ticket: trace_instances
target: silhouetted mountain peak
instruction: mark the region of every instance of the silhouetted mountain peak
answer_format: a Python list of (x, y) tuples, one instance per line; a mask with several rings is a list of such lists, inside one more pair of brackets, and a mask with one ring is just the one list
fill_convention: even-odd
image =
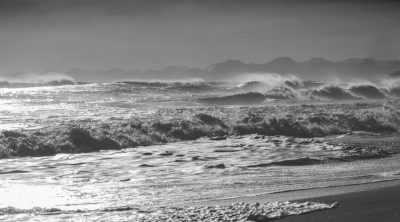
[(279, 57), (268, 63), (260, 64), (247, 64), (237, 60), (229, 59), (221, 63), (216, 63), (209, 66), (205, 69), (195, 69), (188, 67), (175, 66), (171, 65), (161, 69), (132, 70), (114, 69), (106, 71), (100, 70), (91, 71), (87, 70), (73, 69), (67, 72), (78, 81), (110, 81), (130, 79), (182, 79), (195, 77), (213, 81), (224, 81), (229, 80), (240, 75), (255, 73), (261, 74), (265, 73), (288, 74), (293, 74), (304, 80), (329, 80), (333, 75), (344, 80), (355, 78), (374, 80), (386, 78), (387, 74), (400, 70), (400, 60), (378, 60), (370, 57), (362, 58), (353, 58), (337, 62), (329, 61), (319, 57), (315, 57), (302, 62), (297, 62), (289, 57)]
[(287, 63), (285, 64), (290, 63), (288, 64), (298, 63), (289, 57), (279, 57), (275, 59), (270, 62), (270, 64), (274, 63), (279, 64), (283, 64)]
[(213, 64), (209, 66), (214, 66), (215, 68), (215, 65), (222, 65), (226, 66), (239, 65), (245, 65), (245, 63), (241, 62), (242, 61), (229, 59), (225, 61), (225, 62)]
[(204, 70), (209, 71), (214, 71), (216, 69), (221, 71), (222, 70), (230, 69), (231, 70), (235, 68), (242, 67), (246, 65), (246, 64), (238, 60), (235, 60), (229, 59), (224, 62), (220, 63), (216, 63), (209, 66)]
[(241, 61), (233, 59), (229, 59), (224, 62), (238, 62), (243, 63)]
[(360, 62), (360, 58), (349, 58), (351, 59), (342, 60), (337, 63), (359, 63)]
[(329, 61), (319, 57), (314, 57), (306, 61), (303, 62), (308, 64), (312, 63), (327, 62), (329, 62)]
[(352, 58), (345, 60), (339, 61), (338, 63), (352, 64), (357, 65), (363, 63), (374, 62), (379, 61), (375, 59), (370, 57), (365, 57), (367, 58)]

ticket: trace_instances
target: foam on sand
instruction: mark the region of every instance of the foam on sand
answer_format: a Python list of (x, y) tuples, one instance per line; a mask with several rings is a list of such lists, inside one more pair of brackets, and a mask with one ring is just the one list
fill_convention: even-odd
[(0, 218), (4, 219), (11, 218), (15, 215), (20, 219), (28, 220), (31, 219), (31, 215), (35, 215), (35, 220), (48, 219), (48, 215), (52, 215), (52, 220), (65, 218), (65, 214), (73, 216), (74, 220), (88, 219), (93, 220), (100, 220), (105, 221), (117, 218), (123, 218), (128, 221), (194, 221), (266, 221), (278, 219), (290, 216), (303, 214), (321, 210), (336, 208), (339, 204), (337, 202), (330, 204), (311, 202), (302, 202), (304, 203), (292, 202), (272, 202), (254, 203), (250, 204), (241, 202), (223, 206), (209, 206), (187, 207), (182, 208), (176, 207), (146, 208), (142, 209), (135, 207), (121, 207), (107, 208), (95, 211), (82, 210), (78, 211), (63, 211), (57, 208), (42, 208), (38, 207), (30, 209), (21, 209), (12, 207), (0, 208)]

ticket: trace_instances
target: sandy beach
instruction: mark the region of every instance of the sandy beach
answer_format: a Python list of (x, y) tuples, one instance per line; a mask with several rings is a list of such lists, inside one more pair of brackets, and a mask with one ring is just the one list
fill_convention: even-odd
[(339, 207), (332, 209), (316, 211), (306, 214), (285, 217), (275, 221), (291, 222), (326, 221), (365, 221), (400, 221), (400, 180), (393, 180), (391, 181), (377, 182), (357, 185), (301, 190), (297, 191), (241, 198), (240, 199), (218, 200), (200, 203), (195, 205), (225, 205), (242, 201), (246, 203), (286, 201), (295, 202), (307, 202), (307, 201), (331, 204), (335, 202), (339, 202)]
[[(328, 203), (337, 201), (341, 206), (335, 209), (315, 212), (292, 217), (283, 218), (280, 221), (284, 222), (329, 221), (335, 222), (336, 221), (344, 222), (349, 221), (365, 221), (363, 222), (372, 221), (385, 221), (389, 222), (400, 221), (400, 189), (399, 185), (395, 185), (389, 182), (387, 187), (381, 184), (376, 184), (377, 187), (370, 190), (358, 191), (345, 194), (340, 194), (324, 196), (300, 200), (297, 201), (304, 201), (323, 202)], [(370, 186), (374, 188), (375, 184)], [(397, 180), (396, 184), (400, 184)]]

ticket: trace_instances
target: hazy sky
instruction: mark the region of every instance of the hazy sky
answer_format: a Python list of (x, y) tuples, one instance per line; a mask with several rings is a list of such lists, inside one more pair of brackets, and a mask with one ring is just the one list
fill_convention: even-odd
[(264, 63), (281, 56), (288, 56), (298, 61), (306, 60), (312, 57), (321, 57), (335, 61), (356, 57), (373, 57), (381, 59), (400, 59), (400, 3), (393, 1), (357, 1), (350, 3), (346, 1), (302, 1), (210, 0), (32, 0), (0, 0), (0, 73), (21, 71), (30, 72), (42, 72), (48, 70), (54, 70), (64, 72), (72, 68), (91, 69), (110, 69), (118, 67), (128, 69), (162, 68), (169, 65), (185, 66), (203, 68), (212, 63), (222, 62), (228, 59), (237, 59), (247, 63)]

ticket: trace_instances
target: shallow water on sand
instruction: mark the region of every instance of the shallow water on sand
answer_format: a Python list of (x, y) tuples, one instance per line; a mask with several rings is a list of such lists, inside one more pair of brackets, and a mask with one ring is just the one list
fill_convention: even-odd
[[(101, 214), (102, 218), (110, 216), (122, 219), (127, 215), (135, 212), (139, 209), (146, 209), (158, 206), (180, 205), (211, 200), (278, 192), (282, 191), (365, 183), (377, 181), (400, 179), (400, 156), (396, 154), (383, 158), (364, 160), (350, 161), (356, 159), (363, 159), (358, 150), (349, 153), (341, 144), (330, 143), (334, 138), (302, 139), (283, 137), (267, 137), (253, 136), (205, 139), (195, 141), (175, 143), (164, 145), (124, 149), (125, 150), (82, 154), (60, 154), (49, 157), (10, 159), (0, 160), (1, 169), (0, 196), (0, 208), (11, 207), (23, 209), (31, 209), (35, 207), (57, 208), (64, 211), (89, 210), (84, 217), (93, 219)], [(3, 215), (3, 219), (23, 219), (35, 220), (35, 216)], [(56, 217), (66, 219), (75, 217), (76, 212), (63, 214)], [(115, 211), (128, 208), (131, 210), (127, 213), (115, 215)], [(115, 210), (109, 211), (97, 211), (111, 208)], [(50, 214), (47, 219), (52, 219)]]

